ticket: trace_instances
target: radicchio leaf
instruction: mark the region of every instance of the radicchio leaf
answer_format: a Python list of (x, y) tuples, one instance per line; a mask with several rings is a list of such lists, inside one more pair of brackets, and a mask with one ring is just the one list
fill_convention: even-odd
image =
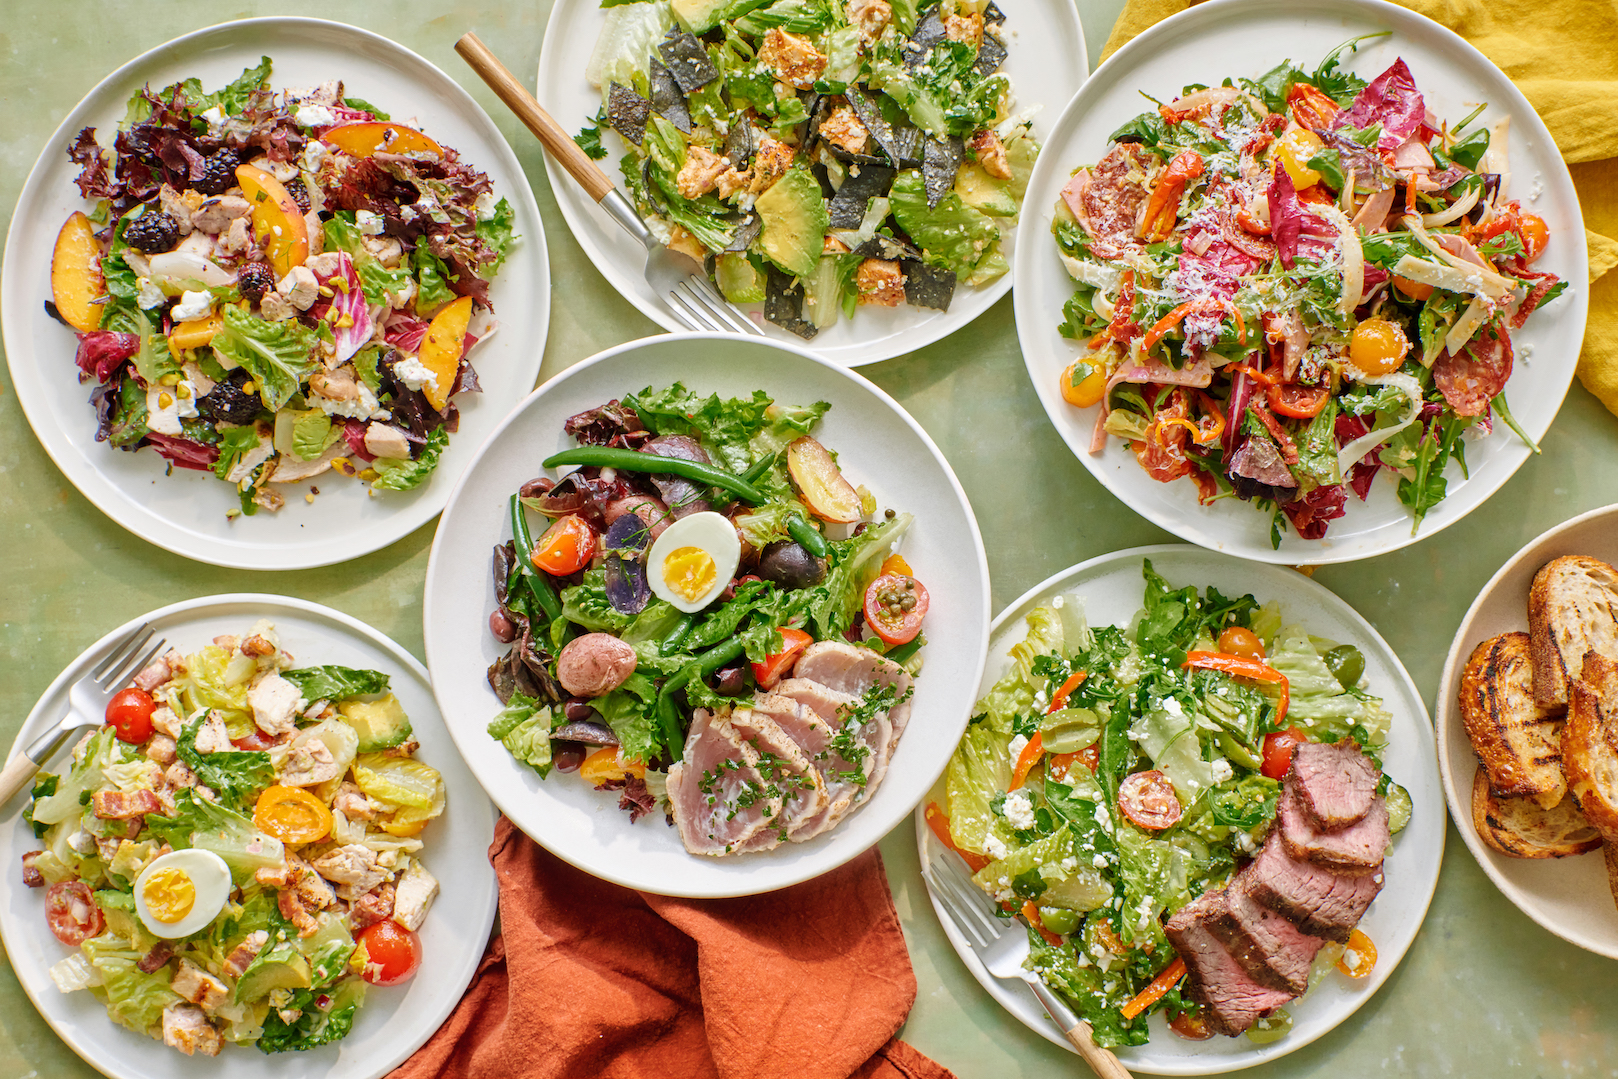
[(87, 382), (93, 377), (102, 384), (112, 382), (124, 364), (139, 352), (141, 344), (140, 335), (107, 331), (95, 331), (80, 334), (76, 362), (81, 370), (80, 381)]
[(209, 472), (218, 458), (219, 451), (217, 446), (209, 445), (184, 437), (171, 436), (155, 432), (148, 432), (147, 437), (155, 450), (172, 464), (184, 468)]
[[(373, 337), (374, 327), (358, 274), (351, 258), (346, 252), (337, 252), (338, 270), (334, 276), (342, 278), (347, 284), (346, 288), (333, 287), (333, 296), (328, 307), (337, 311), (339, 317), (330, 320), (333, 330), (336, 353), (334, 363), (344, 363)], [(350, 321), (350, 325), (341, 325), (345, 314)]]
[(1303, 497), (1282, 505), (1282, 509), (1289, 519), (1300, 538), (1308, 540), (1320, 539), (1325, 536), (1329, 521), (1345, 515), (1346, 492), (1343, 485), (1335, 484), (1316, 488)]
[(1272, 234), (1283, 265), (1290, 270), (1299, 254), (1320, 257), (1330, 245), (1317, 242), (1338, 235), (1335, 226), (1307, 209), (1299, 200), (1294, 183), (1285, 169), (1277, 162), (1267, 196)]
[(1400, 57), (1385, 71), (1374, 79), (1356, 96), (1349, 109), (1339, 113), (1333, 124), (1333, 130), (1348, 126), (1364, 130), (1380, 122), (1382, 130), (1378, 140), (1378, 150), (1391, 151), (1416, 133), (1422, 125), (1426, 112), (1425, 103), (1404, 60)]

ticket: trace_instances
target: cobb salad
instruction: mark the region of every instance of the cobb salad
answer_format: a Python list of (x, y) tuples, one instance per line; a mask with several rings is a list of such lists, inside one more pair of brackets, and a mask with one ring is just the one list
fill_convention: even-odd
[(211, 472), (240, 491), (232, 516), (282, 508), (287, 487), (336, 470), (380, 492), (409, 490), (428, 478), (459, 422), (455, 396), (479, 389), (467, 351), (494, 330), (488, 287), (512, 243), (513, 211), (482, 172), (447, 147), (330, 81), (312, 89), (274, 91), (270, 57), (221, 89), (207, 93), (196, 78), (135, 94), (108, 150), (87, 127), (67, 150), (80, 169), (76, 184), (92, 209), (71, 214), (58, 235), (51, 264), (52, 314), (77, 333), (79, 380), (92, 383), (98, 440), (131, 452), (148, 445), (175, 467)]
[[(488, 669), (489, 683), (503, 706), (487, 729), (520, 761), (546, 777), (554, 768), (617, 795), (632, 821), (662, 808), (691, 853), (716, 856), (760, 850), (822, 834), (867, 800), (880, 782), (908, 717), (913, 678), (920, 666), (928, 592), (896, 550), (911, 521), (844, 477), (831, 452), (811, 435), (830, 405), (783, 406), (758, 390), (749, 398), (704, 397), (678, 384), (626, 395), (566, 420), (565, 431), (579, 445), (545, 459), (545, 468), (571, 468), (561, 479), (533, 479), (510, 497), (512, 539), (494, 548), (492, 635), (512, 647)], [(529, 509), (547, 521), (536, 540)]]
[(1079, 596), (1057, 596), (1027, 615), (1027, 636), (1010, 649), (1011, 666), (983, 698), (945, 774), (946, 804), (929, 803), (925, 816), (936, 837), (966, 860), (976, 883), (1028, 928), (1031, 968), (1091, 1023), (1098, 1046), (1144, 1045), (1150, 1016), (1162, 1011), (1177, 1035), (1194, 1039), (1245, 1033), (1260, 1043), (1282, 1037), (1291, 1023), (1285, 1005), (1337, 969), (1349, 977), (1365, 977), (1375, 964), (1375, 945), (1356, 926), (1381, 888), (1383, 849), (1410, 818), (1410, 796), (1379, 769), (1391, 717), (1364, 682), (1364, 656), (1285, 620), (1279, 604), (1168, 583), (1145, 561), (1143, 606), (1127, 625), (1088, 626)]
[(1276, 547), (1288, 525), (1303, 539), (1319, 539), (1345, 511), (1349, 492), (1364, 501), (1379, 470), (1392, 472), (1415, 529), (1446, 494), (1452, 457), (1465, 473), (1465, 437), (1487, 435), (1498, 418), (1532, 446), (1513, 419), (1504, 393), (1515, 363), (1511, 334), (1567, 285), (1534, 265), (1550, 239), (1546, 222), (1512, 197), (1506, 116), (1489, 129), (1473, 126), (1485, 104), (1453, 122), (1434, 116), (1402, 58), (1368, 83), (1339, 65), (1361, 38), (1334, 49), (1311, 74), (1286, 61), (1258, 78), (1226, 78), (1221, 86), (1192, 86), (1118, 128), (1098, 163), (1076, 171), (1056, 207), (1053, 236), (1077, 289), (1063, 310), (1062, 335), (1085, 343), (1085, 352), (1059, 376), (1062, 397), (1074, 407), (1098, 407), (1091, 452), (1101, 452), (1110, 437), (1127, 441), (1145, 472), (1163, 483), (1190, 477), (1201, 505), (1233, 495), (1270, 514)]
[(947, 309), (958, 284), (981, 287), (1009, 271), (1002, 244), (1014, 225), (1038, 147), (1001, 66), (1007, 55), (1005, 14), (990, 0), (644, 0), (610, 6), (585, 76), (603, 94), (601, 109), (577, 139), (591, 157), (606, 158), (605, 131), (617, 132), (626, 151), (619, 163), (625, 186), (659, 241), (703, 264), (725, 297), (735, 303), (763, 303), (764, 318), (807, 339), (867, 305)]
[(43, 891), (44, 916), (57, 940), (74, 951), (52, 966), (49, 975), (62, 992), (89, 991), (121, 1025), (189, 1054), (217, 1055), (225, 1042), (273, 1052), (310, 1049), (340, 1040), (350, 1032), (369, 985), (391, 986), (412, 978), (421, 960), (420, 930), (439, 887), (420, 859), (422, 830), (445, 810), (445, 785), (438, 771), (415, 758), (410, 722), (383, 672), (337, 666), (298, 666), (265, 620), (241, 636), (225, 634), (190, 654), (172, 650), (144, 669), (108, 705), (105, 724), (76, 745), (68, 771), (38, 776), (25, 814), (43, 848), (23, 856), (23, 883)]

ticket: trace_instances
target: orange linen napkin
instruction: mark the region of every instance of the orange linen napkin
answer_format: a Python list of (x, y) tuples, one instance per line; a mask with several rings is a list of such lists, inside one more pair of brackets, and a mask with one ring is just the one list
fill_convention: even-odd
[(502, 934), (492, 942), (462, 1002), (428, 1043), (392, 1075), (392, 1079), (610, 1079), (787, 1076), (804, 1079), (954, 1079), (950, 1072), (895, 1038), (916, 996), (916, 984), (879, 855), (875, 850), (820, 878), (767, 895), (733, 900), (683, 900), (641, 893), (599, 880), (546, 852), (502, 817), (489, 853), (499, 879)]

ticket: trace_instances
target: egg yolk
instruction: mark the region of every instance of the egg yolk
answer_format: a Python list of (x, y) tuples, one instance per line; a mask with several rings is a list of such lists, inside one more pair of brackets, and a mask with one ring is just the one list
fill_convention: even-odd
[(717, 567), (711, 556), (702, 547), (687, 546), (675, 550), (664, 559), (662, 567), (663, 578), (668, 588), (688, 602), (695, 602), (712, 588), (717, 576)]
[(170, 866), (156, 871), (145, 882), (142, 894), (149, 912), (154, 919), (165, 924), (172, 924), (181, 920), (193, 909), (196, 896), (195, 887), (189, 875), (179, 868)]

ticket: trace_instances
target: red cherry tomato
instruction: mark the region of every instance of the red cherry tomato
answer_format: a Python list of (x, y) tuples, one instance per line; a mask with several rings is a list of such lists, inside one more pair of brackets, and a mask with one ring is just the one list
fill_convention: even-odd
[(917, 636), (930, 602), (926, 588), (912, 576), (897, 574), (886, 574), (874, 580), (865, 592), (864, 611), (866, 620), (873, 630), (887, 645), (894, 646), (909, 642)]
[(774, 688), (795, 663), (799, 655), (814, 641), (808, 633), (792, 628), (783, 628), (779, 630), (783, 640), (783, 650), (767, 657), (764, 661), (750, 664), (753, 675), (760, 688), (768, 690)]
[(1190, 1040), (1206, 1040), (1212, 1037), (1213, 1033), (1206, 1021), (1201, 1015), (1184, 1012), (1169, 1022), (1169, 1028), (1182, 1038)]
[(539, 539), (530, 554), (532, 565), (552, 576), (566, 576), (577, 571), (590, 562), (595, 550), (596, 536), (594, 531), (582, 517), (570, 515), (556, 520)]
[(1266, 394), (1271, 409), (1279, 414), (1294, 418), (1312, 418), (1321, 412), (1330, 398), (1330, 391), (1325, 387), (1313, 387), (1290, 384), (1270, 386)]
[(77, 947), (86, 940), (101, 933), (105, 926), (104, 916), (95, 903), (90, 887), (81, 881), (73, 880), (52, 884), (46, 893), (46, 916), (50, 929), (60, 942), (70, 947)]
[(1219, 652), (1256, 660), (1262, 660), (1266, 657), (1261, 639), (1252, 631), (1241, 626), (1230, 626), (1220, 633), (1217, 643)]
[(245, 751), (262, 751), (266, 750), (275, 744), (275, 739), (256, 729), (252, 732), (240, 738), (232, 739), (232, 743), (237, 749)]
[(360, 933), (360, 943), (366, 948), (366, 964), (362, 973), (363, 979), (372, 984), (386, 986), (398, 984), (411, 978), (420, 964), (422, 948), (418, 935), (391, 919), (373, 924)]
[(1290, 768), (1295, 745), (1309, 740), (1303, 731), (1295, 727), (1289, 727), (1284, 730), (1266, 735), (1262, 749), (1262, 764), (1261, 771), (1264, 776), (1279, 781), (1283, 779)]
[(1159, 831), (1170, 827), (1180, 819), (1183, 811), (1172, 785), (1163, 772), (1154, 769), (1132, 774), (1122, 782), (1119, 792), (1119, 807), (1126, 817), (1140, 827), (1150, 830)]
[(105, 715), (106, 722), (115, 728), (117, 738), (129, 744), (142, 744), (152, 736), (151, 718), (156, 706), (152, 696), (143, 690), (132, 687), (118, 692), (108, 704)]

